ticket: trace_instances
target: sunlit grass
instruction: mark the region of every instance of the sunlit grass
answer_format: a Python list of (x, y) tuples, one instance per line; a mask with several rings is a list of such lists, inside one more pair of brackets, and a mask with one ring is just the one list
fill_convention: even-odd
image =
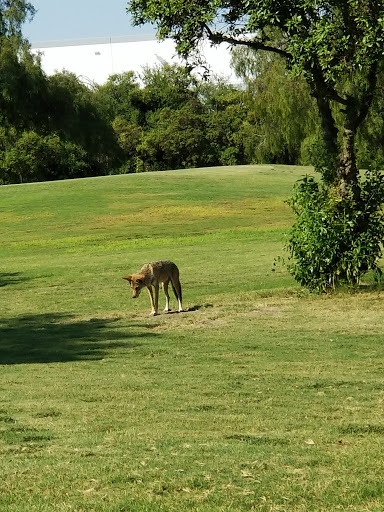
[[(369, 284), (354, 293), (338, 293), (332, 296), (311, 296), (297, 286), (277, 258), (283, 255), (284, 234), (293, 220), (285, 201), (295, 180), (310, 170), (291, 167), (252, 166), (248, 167), (180, 171), (6, 187), (0, 188), (0, 202), (2, 211), (0, 263), (0, 388), (0, 509), (7, 512), (78, 511), (112, 512), (207, 511), (318, 512), (339, 510), (381, 512), (383, 500), (383, 339), (384, 312), (382, 287)], [(149, 300), (145, 294), (134, 302), (122, 276), (148, 261), (162, 258), (172, 259), (179, 265), (186, 313), (149, 317)]]

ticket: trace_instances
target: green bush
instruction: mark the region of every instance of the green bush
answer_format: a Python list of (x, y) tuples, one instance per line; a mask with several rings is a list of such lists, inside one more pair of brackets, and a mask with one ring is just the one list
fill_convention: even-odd
[(11, 139), (4, 141), (0, 169), (0, 175), (3, 183), (19, 183), (84, 177), (90, 174), (86, 151), (74, 143), (62, 140), (57, 134), (42, 136), (33, 131), (25, 131), (18, 137), (14, 134), (14, 140), (11, 145)]
[(288, 237), (287, 247), (290, 257), (288, 268), (296, 280), (313, 291), (330, 291), (340, 284), (355, 285), (368, 270), (373, 270), (377, 276), (382, 274), (376, 262), (382, 253), (381, 244), (384, 237), (384, 218), (382, 207), (384, 200), (384, 175), (377, 172), (367, 172), (363, 180), (360, 180), (361, 198), (358, 204), (351, 196), (341, 201), (334, 187), (316, 182), (313, 177), (306, 177), (295, 185), (294, 194), (289, 203), (296, 215), (296, 221)]

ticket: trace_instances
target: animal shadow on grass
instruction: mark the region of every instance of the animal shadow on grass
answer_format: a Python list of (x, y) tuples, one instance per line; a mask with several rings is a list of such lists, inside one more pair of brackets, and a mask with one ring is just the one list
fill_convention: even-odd
[[(183, 309), (182, 313), (185, 313), (197, 311), (201, 309), (209, 308), (213, 307), (213, 304), (205, 303), (207, 304), (198, 305), (194, 305), (185, 309)], [(169, 315), (170, 314), (179, 314), (179, 311), (175, 310), (170, 310), (166, 313)]]
[(115, 349), (132, 348), (140, 345), (138, 339), (143, 337), (148, 338), (157, 335), (143, 331), (143, 326), (139, 325), (132, 326), (132, 331), (120, 330), (116, 323), (119, 319), (106, 319), (78, 320), (72, 315), (50, 313), (52, 314), (26, 315), (0, 321), (0, 364), (6, 365), (17, 364), (63, 362), (86, 360), (100, 360)]
[(192, 306), (187, 309), (186, 308), (186, 312), (188, 312), (197, 311), (201, 309), (212, 308), (213, 306), (213, 304), (209, 303), (204, 303), (206, 304), (196, 305)]

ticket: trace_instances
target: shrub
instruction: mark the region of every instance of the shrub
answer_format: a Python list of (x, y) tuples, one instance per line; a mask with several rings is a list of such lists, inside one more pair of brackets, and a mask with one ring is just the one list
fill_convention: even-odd
[(87, 155), (84, 149), (77, 145), (67, 141), (63, 141), (58, 135), (54, 134), (42, 136), (33, 131), (25, 131), (19, 137), (14, 140), (13, 144), (7, 141), (8, 147), (4, 147), (1, 163), (1, 175), (4, 183), (18, 183), (83, 177), (89, 175), (89, 166), (87, 162)]
[(382, 207), (384, 200), (384, 175), (377, 172), (366, 172), (364, 179), (360, 179), (361, 199), (358, 204), (351, 196), (341, 201), (334, 187), (317, 182), (311, 177), (306, 177), (296, 184), (293, 196), (288, 202), (296, 215), (296, 221), (289, 235), (287, 245), (290, 256), (288, 268), (296, 280), (313, 291), (328, 291), (333, 289), (339, 284), (356, 285), (364, 274), (369, 270), (374, 270), (376, 278), (382, 273), (376, 262), (382, 253), (381, 244), (384, 237), (384, 218)]

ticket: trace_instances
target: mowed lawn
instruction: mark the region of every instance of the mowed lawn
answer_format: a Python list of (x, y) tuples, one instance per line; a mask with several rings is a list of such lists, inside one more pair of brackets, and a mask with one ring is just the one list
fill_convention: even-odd
[[(285, 166), (242, 166), (165, 172), (1, 187), (0, 304), (0, 510), (6, 512), (116, 512), (337, 511), (382, 512), (384, 500), (384, 356), (384, 291), (368, 281), (358, 290), (326, 296), (309, 295), (291, 279), (281, 261), (285, 236), (294, 219), (285, 201), (291, 194), (293, 183), (311, 169)], [(171, 259), (179, 266), (186, 312), (152, 317), (146, 291), (135, 302), (122, 276), (155, 259)], [(160, 292), (160, 309), (165, 305)]]

